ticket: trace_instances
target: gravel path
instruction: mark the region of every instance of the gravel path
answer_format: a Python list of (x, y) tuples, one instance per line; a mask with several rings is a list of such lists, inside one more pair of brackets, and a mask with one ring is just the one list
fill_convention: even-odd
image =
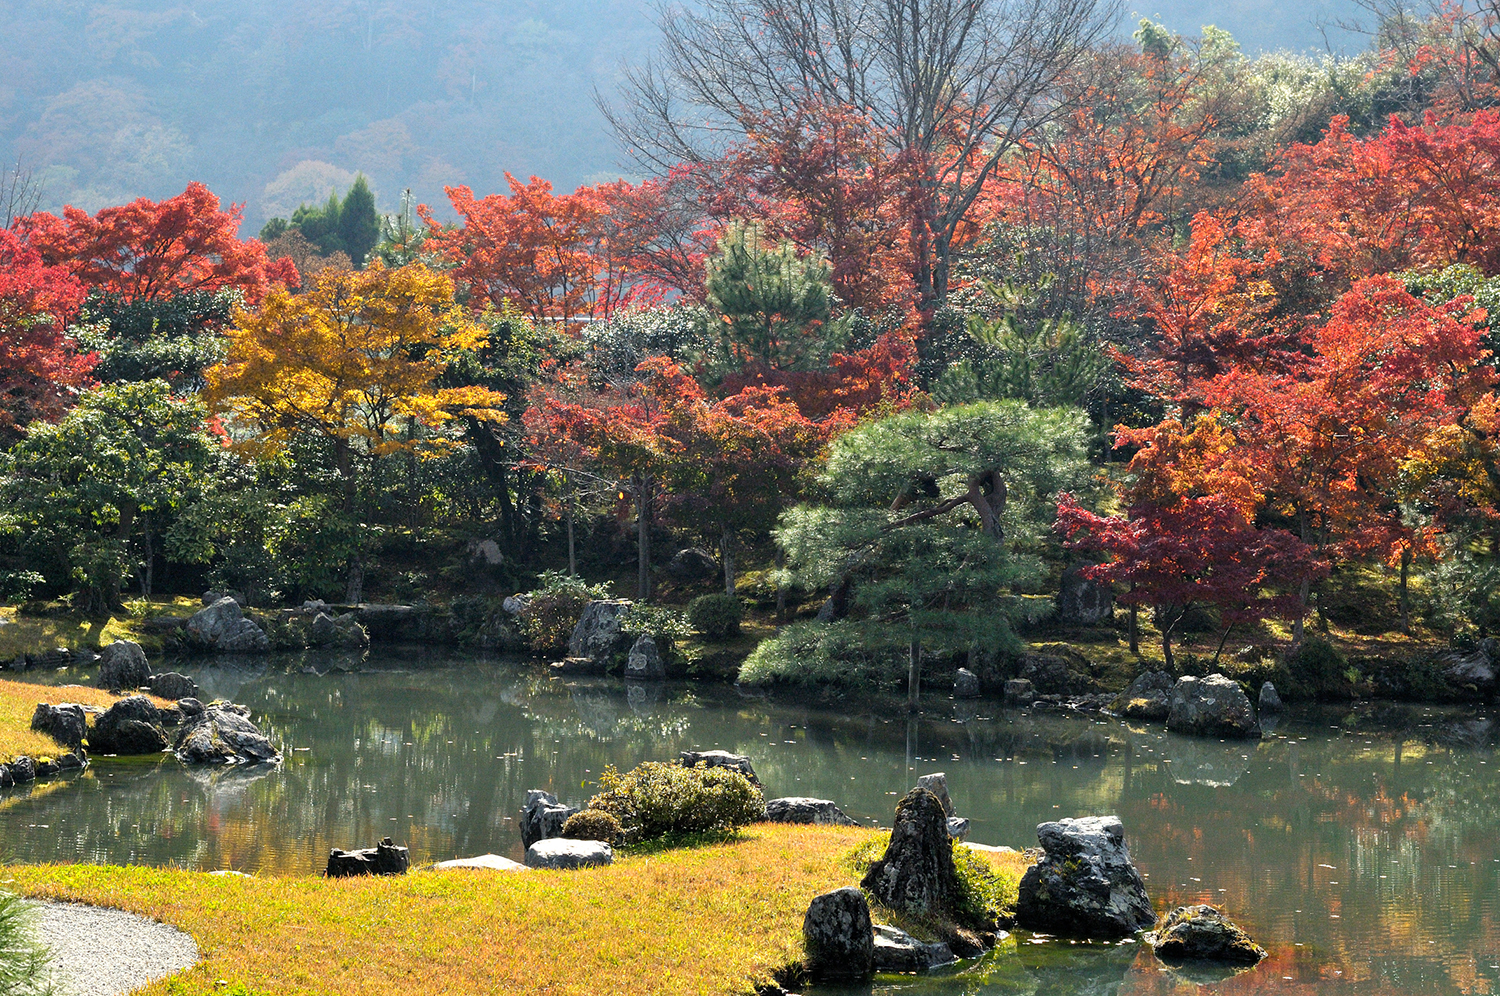
[(198, 947), (189, 935), (153, 920), (117, 910), (75, 904), (39, 903), (34, 924), (36, 935), (51, 951), (50, 962), (59, 996), (123, 996), (158, 979), (194, 965), (199, 959)]

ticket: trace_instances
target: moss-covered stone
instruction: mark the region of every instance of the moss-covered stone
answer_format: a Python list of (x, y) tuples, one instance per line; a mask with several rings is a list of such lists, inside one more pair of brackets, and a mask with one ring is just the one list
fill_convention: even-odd
[(1146, 939), (1158, 956), (1167, 961), (1207, 961), (1238, 964), (1255, 964), (1266, 956), (1266, 951), (1252, 940), (1244, 930), (1224, 916), (1223, 911), (1208, 904), (1177, 907), (1162, 918), (1154, 931), (1147, 934)]

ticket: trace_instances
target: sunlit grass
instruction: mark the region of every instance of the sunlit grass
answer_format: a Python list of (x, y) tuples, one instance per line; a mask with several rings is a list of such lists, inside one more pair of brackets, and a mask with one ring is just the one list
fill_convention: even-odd
[[(41, 702), (59, 703), (66, 702), (107, 707), (118, 698), (105, 690), (75, 685), (50, 686), (0, 679), (0, 761), (8, 761), (16, 756), (55, 757), (66, 750), (50, 737), (30, 730), (30, 724), (36, 705)], [(166, 705), (166, 700), (156, 699), (158, 705)]]

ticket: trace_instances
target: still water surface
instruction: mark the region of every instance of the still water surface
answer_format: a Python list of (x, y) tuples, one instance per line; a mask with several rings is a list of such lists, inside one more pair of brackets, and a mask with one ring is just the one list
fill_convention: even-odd
[(330, 846), (364, 846), (385, 835), (410, 846), (414, 863), (489, 852), (522, 857), (515, 815), (528, 788), (541, 787), (582, 803), (603, 767), (672, 758), (682, 749), (718, 747), (751, 755), (769, 794), (831, 797), (857, 818), (888, 823), (894, 803), (922, 772), (945, 770), (958, 810), (973, 821), (971, 839), (988, 844), (1034, 845), (1036, 823), (1065, 816), (1118, 813), (1157, 907), (1200, 901), (1222, 903), (1272, 954), (1259, 968), (1228, 980), (1189, 978), (1166, 972), (1140, 946), (1037, 943), (1024, 933), (961, 974), (881, 980), (875, 993), (936, 994), (1500, 994), (1500, 792), (1495, 725), (1486, 714), (1390, 705), (1293, 714), (1258, 744), (1171, 737), (1159, 727), (929, 699), (920, 721), (864, 708), (846, 711), (748, 696), (724, 686), (628, 687), (614, 680), (557, 682), (518, 662), (426, 658), (373, 653), (358, 672), (204, 667), (195, 674), (207, 695), (243, 702), (287, 754), (280, 770), (188, 770), (173, 760), (98, 759), (82, 775), (0, 793), (0, 860), (135, 863), (292, 874), (320, 871)]

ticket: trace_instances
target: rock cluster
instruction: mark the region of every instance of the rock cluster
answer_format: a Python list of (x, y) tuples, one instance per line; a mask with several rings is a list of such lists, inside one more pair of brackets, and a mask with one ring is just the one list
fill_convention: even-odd
[(350, 851), (335, 848), (331, 850), (325, 870), (326, 877), (331, 878), (370, 875), (397, 875), (407, 873), (410, 864), (409, 848), (394, 845), (388, 836), (374, 847)]
[(1225, 917), (1222, 910), (1208, 905), (1179, 906), (1161, 919), (1155, 930), (1145, 936), (1159, 958), (1170, 961), (1206, 961), (1241, 964), (1255, 964), (1268, 954), (1237, 925)]
[(184, 719), (173, 749), (177, 757), (187, 763), (223, 763), (238, 764), (279, 763), (282, 756), (272, 743), (248, 718), (248, 709), (229, 703), (216, 703), (194, 710), (193, 706), (201, 706), (195, 699), (187, 698), (177, 703)]
[(1016, 923), (1026, 929), (1075, 937), (1104, 939), (1128, 936), (1155, 924), (1155, 914), (1141, 876), (1131, 862), (1121, 821), (1115, 815), (1042, 823), (1036, 831), (1045, 854), (1024, 874), (1019, 887)]
[(19, 784), (24, 784), (65, 771), (86, 768), (88, 761), (81, 748), (54, 759), (43, 758), (35, 759), (28, 756), (18, 756), (7, 764), (0, 764), (0, 789), (7, 789)]

